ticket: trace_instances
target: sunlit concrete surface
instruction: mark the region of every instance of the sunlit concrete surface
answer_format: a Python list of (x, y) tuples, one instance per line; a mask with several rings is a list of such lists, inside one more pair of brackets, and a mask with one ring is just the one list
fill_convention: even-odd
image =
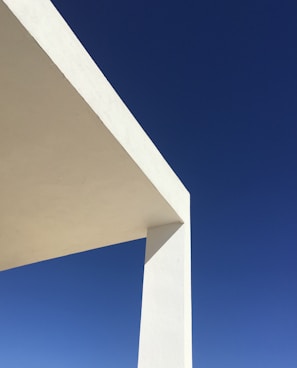
[(190, 236), (189, 223), (185, 224), (171, 224), (149, 229), (147, 236), (143, 289), (142, 312), (140, 335), (139, 358), (139, 367), (143, 368), (158, 367), (192, 367), (191, 325), (190, 252)]
[[(2, 270), (69, 254), (136, 239), (148, 237), (144, 279), (144, 290), (139, 357), (139, 367), (191, 367), (191, 351), (190, 239), (189, 194), (185, 188), (87, 53), (49, 0), (0, 0), (0, 173), (1, 177), (0, 204), (0, 269)], [(175, 302), (169, 305), (159, 298), (158, 287), (160, 282)], [(170, 349), (175, 349), (175, 363), (169, 356)], [(179, 264), (173, 273), (172, 264)], [(164, 309), (169, 310), (166, 319)], [(156, 308), (153, 316), (151, 307)], [(153, 247), (156, 239), (157, 248)], [(151, 331), (147, 330), (149, 323)]]

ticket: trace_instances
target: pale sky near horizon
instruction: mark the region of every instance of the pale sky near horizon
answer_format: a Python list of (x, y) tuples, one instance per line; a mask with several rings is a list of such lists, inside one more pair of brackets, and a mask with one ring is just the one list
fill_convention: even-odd
[[(297, 237), (296, 230), (297, 210), (296, 133), (297, 109), (297, 32), (296, 19), (297, 3), (289, 0), (209, 1), (174, 1), (54, 0), (55, 5), (129, 108), (191, 193), (192, 209), (193, 368), (297, 368)], [(140, 316), (141, 294), (145, 241), (140, 240), (0, 272), (0, 368), (97, 367), (109, 368), (136, 367)]]

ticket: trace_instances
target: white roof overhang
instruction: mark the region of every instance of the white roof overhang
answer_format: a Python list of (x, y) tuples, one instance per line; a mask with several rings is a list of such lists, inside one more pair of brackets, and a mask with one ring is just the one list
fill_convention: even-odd
[(0, 220), (0, 269), (6, 269), (86, 250), (145, 237), (148, 228), (170, 223), (187, 221), (189, 211), (189, 195), (187, 191), (72, 32), (49, 0), (0, 0)]

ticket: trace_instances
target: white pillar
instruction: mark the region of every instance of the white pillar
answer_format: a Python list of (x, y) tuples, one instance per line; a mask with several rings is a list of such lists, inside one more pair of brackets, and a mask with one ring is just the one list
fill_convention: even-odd
[(190, 226), (189, 222), (185, 224), (171, 224), (149, 229), (147, 236), (146, 252), (144, 272), (140, 336), (139, 348), (138, 368), (192, 368), (192, 360), (191, 285), (190, 256)]

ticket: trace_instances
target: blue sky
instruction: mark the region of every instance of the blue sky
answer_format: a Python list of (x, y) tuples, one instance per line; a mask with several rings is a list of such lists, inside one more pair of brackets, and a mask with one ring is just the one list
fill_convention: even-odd
[[(88, 0), (80, 1), (55, 0), (54, 3), (137, 119), (190, 191), (192, 200), (192, 245), (193, 349), (194, 368), (295, 368), (297, 364), (297, 237), (296, 230), (297, 210), (296, 133), (297, 105), (297, 57), (296, 2), (284, 0), (216, 1), (150, 1)], [(0, 276), (0, 367), (10, 368), (85, 367), (136, 367), (141, 299), (141, 290), (145, 242), (141, 240), (123, 245), (118, 245), (2, 272)]]

